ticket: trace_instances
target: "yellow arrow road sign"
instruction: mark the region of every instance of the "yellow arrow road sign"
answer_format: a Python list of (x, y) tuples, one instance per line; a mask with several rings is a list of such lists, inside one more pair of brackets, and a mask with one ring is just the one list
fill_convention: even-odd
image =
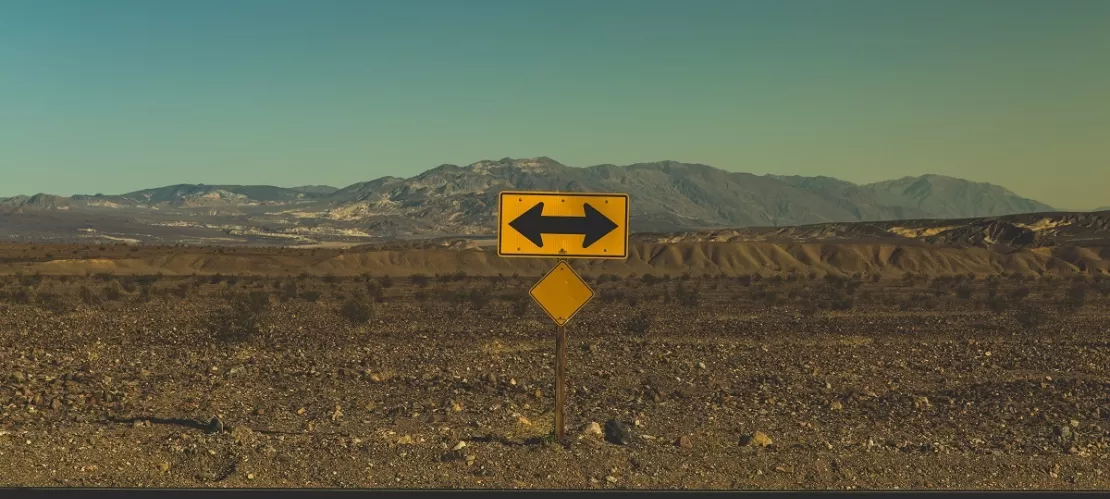
[(594, 296), (593, 292), (580, 276), (565, 261), (561, 261), (528, 292), (559, 327), (563, 326)]
[(535, 191), (502, 191), (499, 197), (498, 222), (498, 255), (505, 257), (547, 257), (570, 258), (625, 259), (628, 255), (629, 215), (627, 194), (539, 192)]

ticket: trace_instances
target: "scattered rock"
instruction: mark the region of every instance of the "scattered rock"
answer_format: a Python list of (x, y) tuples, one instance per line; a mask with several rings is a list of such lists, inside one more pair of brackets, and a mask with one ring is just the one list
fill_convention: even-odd
[(1073, 433), (1070, 426), (1064, 425), (1060, 425), (1055, 427), (1054, 428), (1054, 434), (1062, 441), (1068, 441), (1072, 439)]
[(414, 443), (414, 438), (410, 435), (405, 435), (397, 439), (396, 443), (399, 445), (410, 445)]
[(683, 435), (679, 438), (676, 443), (679, 447), (686, 448), (693, 448), (693, 443), (692, 439), (688, 436)]
[(486, 376), (486, 381), (491, 384), (496, 384), (497, 382), (497, 376), (491, 373)]
[(707, 368), (705, 363), (703, 362), (698, 362), (697, 365), (698, 368), (703, 370)]
[(916, 396), (913, 400), (915, 408), (920, 409), (926, 409), (932, 406), (931, 405), (928, 398), (924, 396)]
[(518, 419), (518, 423), (523, 426), (532, 426), (532, 422), (525, 417), (523, 416), (519, 416)]
[(599, 436), (603, 434), (603, 432), (600, 424), (596, 422), (591, 422), (583, 426), (582, 433), (585, 435), (597, 435)]
[(608, 481), (610, 483), (615, 483), (619, 480), (617, 478), (611, 475), (607, 475), (609, 476), (606, 476), (606, 481)]
[(843, 407), (842, 403), (838, 400), (833, 400), (829, 405), (829, 409), (834, 411), (838, 411), (843, 409)]
[(758, 447), (765, 448), (770, 446), (773, 444), (773, 440), (763, 432), (757, 431), (751, 434), (744, 435), (740, 437), (740, 445), (747, 447)]
[(208, 433), (218, 433), (224, 431), (225, 426), (223, 422), (217, 417), (213, 417), (208, 426)]
[(452, 450), (454, 451), (458, 451), (466, 447), (467, 445), (465, 441), (460, 441), (454, 446)]
[(609, 442), (618, 445), (627, 445), (631, 442), (632, 438), (631, 430), (628, 425), (615, 419), (611, 419), (606, 422), (604, 430), (605, 434), (605, 439)]
[(159, 464), (158, 469), (162, 472), (164, 473), (169, 471), (170, 469), (170, 464), (164, 462)]

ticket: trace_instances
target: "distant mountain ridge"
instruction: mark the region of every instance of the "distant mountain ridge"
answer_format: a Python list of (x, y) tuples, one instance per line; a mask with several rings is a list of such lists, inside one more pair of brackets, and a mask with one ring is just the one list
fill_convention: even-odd
[(1056, 211), (1050, 206), (1018, 195), (1000, 186), (937, 175), (924, 175), (861, 185), (825, 176), (814, 177), (766, 175), (726, 171), (706, 165), (665, 161), (618, 166), (609, 164), (573, 168), (546, 157), (520, 159), (484, 160), (465, 166), (444, 164), (409, 178), (384, 177), (339, 188), (327, 186), (280, 187), (261, 185), (221, 185), (181, 184), (114, 195), (77, 195), (68, 198), (43, 194), (0, 199), (0, 212), (21, 213), (38, 210), (92, 213), (104, 216), (125, 216), (137, 224), (219, 227), (226, 231), (264, 232), (292, 237), (324, 233), (358, 234), (362, 237), (397, 238), (490, 234), (494, 230), (498, 192), (505, 189), (629, 193), (632, 231), (657, 232), (734, 227), (777, 227), (824, 223), (912, 219), (969, 218)]

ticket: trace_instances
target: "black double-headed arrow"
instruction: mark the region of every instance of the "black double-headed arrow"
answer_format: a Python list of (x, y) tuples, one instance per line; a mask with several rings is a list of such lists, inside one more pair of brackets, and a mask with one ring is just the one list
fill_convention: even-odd
[(544, 203), (540, 202), (508, 224), (538, 247), (543, 247), (543, 241), (542, 234), (560, 234), (583, 235), (584, 239), (582, 247), (587, 248), (606, 235), (616, 229), (618, 225), (587, 203), (584, 203), (585, 217), (547, 216), (542, 215)]

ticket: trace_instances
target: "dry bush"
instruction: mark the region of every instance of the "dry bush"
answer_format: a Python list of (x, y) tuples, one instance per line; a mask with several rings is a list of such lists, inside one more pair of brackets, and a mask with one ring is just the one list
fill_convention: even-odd
[(1038, 308), (1034, 307), (1022, 307), (1015, 315), (1015, 320), (1027, 330), (1035, 330), (1046, 322), (1047, 322), (1048, 318), (1047, 314)]
[(111, 281), (108, 285), (104, 286), (102, 291), (106, 300), (111, 301), (117, 301), (121, 298), (122, 294), (122, 290), (120, 284), (115, 281)]
[(687, 288), (680, 283), (676, 288), (675, 297), (681, 306), (692, 308), (697, 306), (699, 302), (699, 291), (694, 287)]
[(211, 326), (214, 339), (220, 343), (238, 343), (250, 340), (261, 332), (262, 322), (264, 315), (270, 307), (270, 297), (268, 293), (260, 291), (247, 292), (226, 295), (229, 307), (216, 315)]
[(1064, 307), (1071, 309), (1078, 309), (1083, 307), (1086, 302), (1088, 291), (1088, 285), (1084, 282), (1075, 282), (1066, 290), (1062, 298), (1061, 302)]
[(511, 302), (512, 312), (516, 317), (521, 318), (526, 316), (531, 300), (530, 295), (523, 294)]
[(353, 325), (362, 325), (368, 323), (373, 317), (373, 310), (370, 304), (369, 299), (365, 294), (356, 291), (353, 296), (346, 299), (339, 308), (337, 313)]
[(100, 299), (88, 286), (83, 285), (78, 288), (78, 297), (85, 305), (94, 306), (100, 304)]
[(411, 275), (409, 279), (411, 283), (417, 286), (422, 288), (428, 285), (429, 280), (427, 276), (421, 273), (417, 273)]
[(41, 291), (35, 295), (36, 306), (43, 309), (57, 314), (61, 314), (69, 312), (73, 310), (73, 305), (66, 300), (59, 294), (45, 291)]

